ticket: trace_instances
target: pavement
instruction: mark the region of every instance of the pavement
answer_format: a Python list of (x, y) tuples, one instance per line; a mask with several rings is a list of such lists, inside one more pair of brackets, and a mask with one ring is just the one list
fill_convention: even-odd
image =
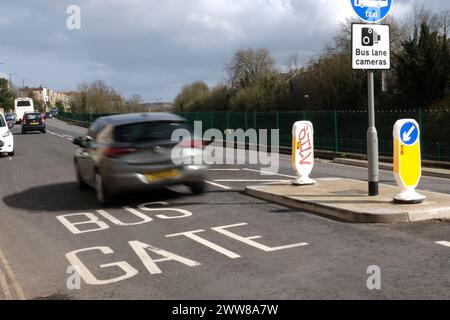
[(316, 185), (306, 186), (294, 186), (288, 182), (261, 186), (247, 186), (246, 194), (286, 206), (305, 210), (328, 217), (339, 219), (345, 221), (359, 223), (396, 223), (443, 219), (450, 220), (450, 195), (433, 192), (418, 192), (427, 197), (422, 204), (395, 204), (393, 198), (400, 192), (399, 188), (387, 185), (380, 185), (380, 196), (371, 197), (367, 196), (367, 183), (359, 180), (337, 178), (335, 179), (318, 179)]
[[(450, 170), (441, 168), (433, 168), (422, 166), (422, 175), (425, 176), (436, 177), (441, 178), (450, 179)], [(334, 163), (347, 165), (356, 166), (367, 168), (369, 163), (365, 160), (354, 159), (344, 158), (335, 158), (333, 161)], [(379, 168), (385, 170), (393, 171), (393, 163), (379, 162)]]
[[(154, 300), (231, 299), (261, 299), (280, 300), (313, 299), (450, 299), (450, 221), (431, 221), (389, 224), (350, 224), (311, 214), (306, 210), (289, 207), (248, 196), (245, 187), (289, 182), (294, 176), (289, 156), (279, 155), (279, 171), (275, 174), (262, 174), (263, 165), (229, 164), (211, 166), (208, 176), (208, 188), (203, 195), (192, 195), (183, 185), (148, 193), (121, 197), (118, 206), (104, 209), (98, 204), (93, 190), (77, 190), (73, 165), (73, 155), (76, 149), (70, 140), (84, 133), (85, 129), (53, 119), (46, 122), (50, 133), (20, 134), (20, 126), (13, 128), (16, 150), (14, 158), (0, 156), (0, 299), (150, 299)], [(365, 181), (368, 169), (318, 160), (312, 177), (316, 179), (344, 178)], [(419, 190), (450, 194), (450, 185), (447, 179), (423, 176)], [(366, 285), (373, 275), (374, 266), (379, 268), (380, 290)], [(382, 170), (379, 177), (384, 185), (396, 185), (392, 173)], [(73, 265), (84, 267), (75, 273)]]

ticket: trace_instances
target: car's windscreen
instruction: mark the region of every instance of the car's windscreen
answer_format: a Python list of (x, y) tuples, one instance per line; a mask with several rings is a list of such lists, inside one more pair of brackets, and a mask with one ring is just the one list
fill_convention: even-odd
[(17, 104), (18, 107), (26, 107), (31, 106), (31, 102), (29, 101), (18, 101)]
[(27, 121), (28, 120), (41, 120), (41, 114), (39, 113), (29, 113), (31, 114), (26, 114)]
[(116, 142), (126, 143), (135, 142), (169, 141), (171, 140), (173, 132), (178, 129), (184, 129), (191, 133), (192, 131), (185, 123), (173, 122), (147, 122), (143, 123), (139, 123), (121, 126), (115, 128), (114, 133), (114, 137)]
[(6, 125), (6, 123), (3, 117), (0, 115), (0, 127), (5, 127)]

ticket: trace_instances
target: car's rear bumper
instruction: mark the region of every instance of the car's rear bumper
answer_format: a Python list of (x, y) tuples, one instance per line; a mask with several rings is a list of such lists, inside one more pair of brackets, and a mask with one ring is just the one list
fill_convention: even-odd
[(139, 173), (137, 172), (117, 172), (113, 173), (106, 171), (101, 172), (103, 180), (108, 191), (112, 193), (135, 192), (143, 191), (172, 185), (184, 184), (188, 185), (202, 182), (206, 179), (207, 167), (202, 165), (198, 166), (188, 166), (173, 168), (161, 168), (159, 171), (154, 169), (148, 173), (160, 172), (173, 169), (178, 170), (178, 174), (174, 177), (161, 180), (153, 181), (149, 180), (144, 172)]
[(22, 130), (25, 131), (41, 131), (46, 129), (45, 125), (22, 125)]

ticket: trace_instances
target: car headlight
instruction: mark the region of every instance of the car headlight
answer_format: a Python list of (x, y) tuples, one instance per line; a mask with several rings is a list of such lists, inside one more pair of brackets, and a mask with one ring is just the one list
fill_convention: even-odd
[(4, 138), (8, 137), (10, 134), (10, 132), (9, 131), (5, 132), (2, 136)]

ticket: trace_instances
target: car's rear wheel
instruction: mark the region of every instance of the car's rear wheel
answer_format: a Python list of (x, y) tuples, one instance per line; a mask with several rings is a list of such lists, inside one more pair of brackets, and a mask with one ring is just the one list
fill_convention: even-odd
[(203, 182), (199, 182), (191, 184), (189, 186), (193, 194), (200, 194), (204, 193), (205, 189), (205, 182), (201, 181)]
[(13, 151), (8, 153), (8, 156), (14, 156), (15, 155), (15, 151), (13, 149)]
[(103, 206), (108, 206), (113, 204), (113, 198), (112, 196), (106, 188), (103, 182), (103, 181), (102, 177), (100, 173), (96, 173), (95, 176), (95, 187), (97, 199)]
[(26, 130), (22, 129), (21, 132), (22, 134), (26, 134)]
[(78, 163), (75, 163), (75, 171), (77, 183), (78, 188), (82, 190), (87, 189), (88, 185), (83, 181), (80, 170)]
[(46, 134), (46, 129), (41, 130), (42, 133), (45, 134)]

